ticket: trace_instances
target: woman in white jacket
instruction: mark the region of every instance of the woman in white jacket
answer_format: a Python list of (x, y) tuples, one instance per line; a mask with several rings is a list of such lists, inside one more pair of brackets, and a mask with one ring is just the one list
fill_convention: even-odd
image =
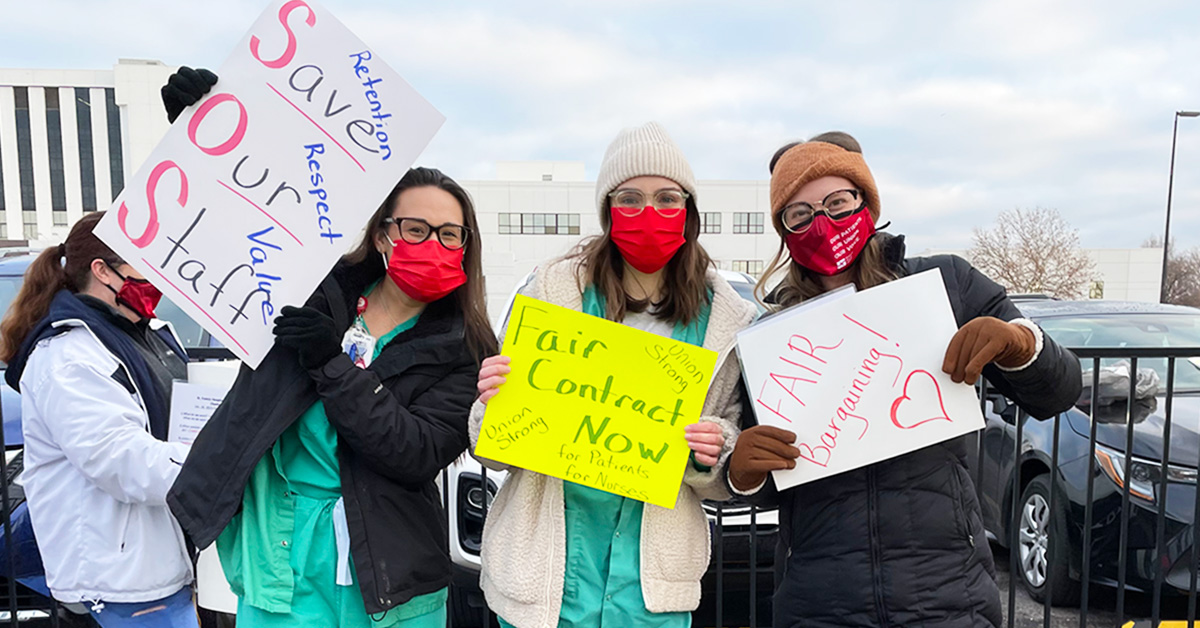
[[(598, 175), (596, 198), (604, 234), (584, 241), (572, 255), (542, 267), (525, 295), (720, 352), (718, 363), (699, 422), (686, 428), (692, 453), (674, 509), (664, 508), (513, 467), (490, 511), (483, 533), (481, 587), (502, 625), (520, 628), (623, 627), (687, 628), (700, 599), (700, 581), (707, 568), (711, 543), (701, 499), (727, 499), (722, 469), (737, 437), (740, 411), (739, 370), (736, 358), (730, 359), (736, 332), (750, 323), (756, 310), (720, 278), (698, 240), (700, 229), (694, 175), (679, 149), (657, 123), (623, 131), (608, 148)], [(479, 378), (480, 401), (471, 409), (471, 443), (477, 442), (485, 403), (497, 392), (509, 370), (507, 356), (485, 359)], [(506, 468), (492, 461), (480, 460), (492, 469)]]
[(170, 328), (153, 317), (160, 293), (92, 233), (104, 212), (94, 212), (77, 221), (64, 243), (42, 252), (28, 268), (22, 288), (0, 327), (0, 358), (8, 363), (6, 381), (21, 393), (25, 464), (24, 483), (32, 522), (53, 597), (63, 603), (85, 602), (102, 627), (196, 627), (198, 623), (191, 597), (192, 565), (181, 531), (164, 500), (188, 452), (185, 445), (165, 442), (172, 381), (186, 378), (186, 354)]

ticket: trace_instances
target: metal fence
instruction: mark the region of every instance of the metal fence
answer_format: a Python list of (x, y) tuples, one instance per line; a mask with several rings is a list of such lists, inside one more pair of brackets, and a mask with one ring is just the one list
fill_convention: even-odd
[[(978, 437), (972, 469), (985, 520), (995, 519), (988, 527), (999, 562), (1007, 551), (1007, 585), (1001, 592), (1007, 627), (1067, 625), (1077, 616), (1079, 626), (1122, 625), (1135, 616), (1157, 626), (1162, 619), (1196, 621), (1200, 508), (1200, 484), (1196, 480), (1196, 453), (1183, 465), (1171, 463), (1173, 433), (1200, 434), (1200, 412), (1185, 411), (1177, 418), (1176, 405), (1190, 395), (1175, 395), (1177, 367), (1200, 368), (1200, 348), (1075, 349), (1091, 379), (1090, 392), (1069, 412), (1036, 421), (982, 383), (979, 400), (988, 424)], [(704, 580), (703, 603), (692, 619), (695, 626), (769, 626), (774, 577), (775, 513), (736, 503), (706, 504), (714, 538), (712, 565)], [(3, 523), (4, 556), (8, 571), (0, 594), (0, 625), (85, 626), (92, 620), (65, 611), (48, 598), (33, 593), (12, 577), (16, 557), (10, 516)], [(484, 468), (478, 473), (442, 474), (446, 511), (459, 513), (450, 543), (477, 558), (480, 531), (497, 484)], [(496, 618), (484, 606), (475, 581), (470, 576), (453, 584), (448, 626), (496, 626)], [(1036, 569), (1040, 546), (1029, 538), (1039, 524), (1049, 538), (1058, 525), (1069, 543), (1043, 543), (1045, 571), (1039, 602), (1033, 602), (1022, 588), (1023, 570)], [(1129, 379), (1123, 399), (1104, 398), (1102, 372), (1115, 360), (1128, 360)], [(1138, 365), (1165, 361), (1166, 380), (1151, 402), (1139, 388)], [(21, 497), (19, 487), (10, 486), (14, 467), (6, 457), (6, 472), (0, 475), (0, 505), (7, 514)], [(1036, 479), (1050, 477), (1042, 511), (1023, 499)], [(1065, 588), (1078, 588), (1078, 602), (1053, 608), (1051, 600)], [(1161, 421), (1161, 436), (1138, 435), (1138, 425)], [(1055, 568), (1063, 550), (1071, 554), (1064, 570)], [(1112, 444), (1114, 429), (1124, 433), (1120, 443)], [(1162, 455), (1150, 455), (1157, 443)], [(1083, 478), (1081, 488), (1071, 478)]]

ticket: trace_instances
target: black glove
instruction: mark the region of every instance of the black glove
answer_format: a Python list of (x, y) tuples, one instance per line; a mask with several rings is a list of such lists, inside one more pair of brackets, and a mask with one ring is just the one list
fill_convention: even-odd
[(170, 76), (166, 85), (161, 88), (161, 96), (167, 113), (168, 121), (173, 123), (186, 107), (194, 104), (210, 91), (212, 86), (217, 82), (218, 78), (214, 73), (205, 69), (195, 69), (185, 66), (181, 66), (178, 71)]
[(284, 306), (281, 311), (281, 316), (276, 318), (273, 332), (277, 338), (277, 344), (295, 350), (298, 354), (300, 364), (307, 369), (319, 368), (342, 352), (341, 345), (341, 337), (332, 318), (311, 307), (302, 307)]

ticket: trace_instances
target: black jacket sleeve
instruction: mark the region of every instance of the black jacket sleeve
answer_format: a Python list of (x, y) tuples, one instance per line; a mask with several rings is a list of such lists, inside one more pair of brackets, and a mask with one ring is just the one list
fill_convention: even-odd
[[(1073, 353), (1055, 343), (1049, 335), (1043, 334), (1043, 348), (1035, 361), (1026, 368), (1016, 371), (1005, 371), (990, 363), (984, 368), (983, 375), (994, 388), (1037, 419), (1045, 419), (1071, 408), (1079, 398), (1082, 388), (1082, 375), (1079, 361)], [(950, 289), (952, 295), (956, 292), (961, 301), (955, 309), (959, 327), (977, 317), (989, 316), (1009, 321), (1023, 316), (1007, 296), (1005, 289), (973, 267), (964, 259), (954, 256), (948, 256), (957, 291)]]
[(475, 396), (476, 370), (470, 362), (461, 363), (431, 386), (414, 397), (406, 408), (381, 382), (373, 371), (356, 367), (347, 355), (341, 354), (321, 367), (309, 371), (325, 407), (326, 413), (343, 443), (351, 449), (375, 472), (401, 483), (415, 483), (431, 481), (467, 448), (467, 416)]

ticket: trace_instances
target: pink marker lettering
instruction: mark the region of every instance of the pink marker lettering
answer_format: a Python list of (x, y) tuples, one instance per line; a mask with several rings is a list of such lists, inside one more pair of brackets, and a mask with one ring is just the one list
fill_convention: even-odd
[(293, 60), (297, 47), (296, 35), (288, 24), (288, 18), (291, 12), (302, 7), (307, 10), (308, 15), (304, 22), (311, 28), (315, 25), (316, 18), (315, 11), (301, 0), (291, 0), (281, 7), (278, 16), (280, 22), (287, 34), (287, 41), (285, 49), (281, 56), (273, 60), (265, 60), (260, 56), (259, 49), (261, 41), (257, 36), (251, 36), (249, 43), (250, 53), (267, 68), (278, 69), (286, 66)]

